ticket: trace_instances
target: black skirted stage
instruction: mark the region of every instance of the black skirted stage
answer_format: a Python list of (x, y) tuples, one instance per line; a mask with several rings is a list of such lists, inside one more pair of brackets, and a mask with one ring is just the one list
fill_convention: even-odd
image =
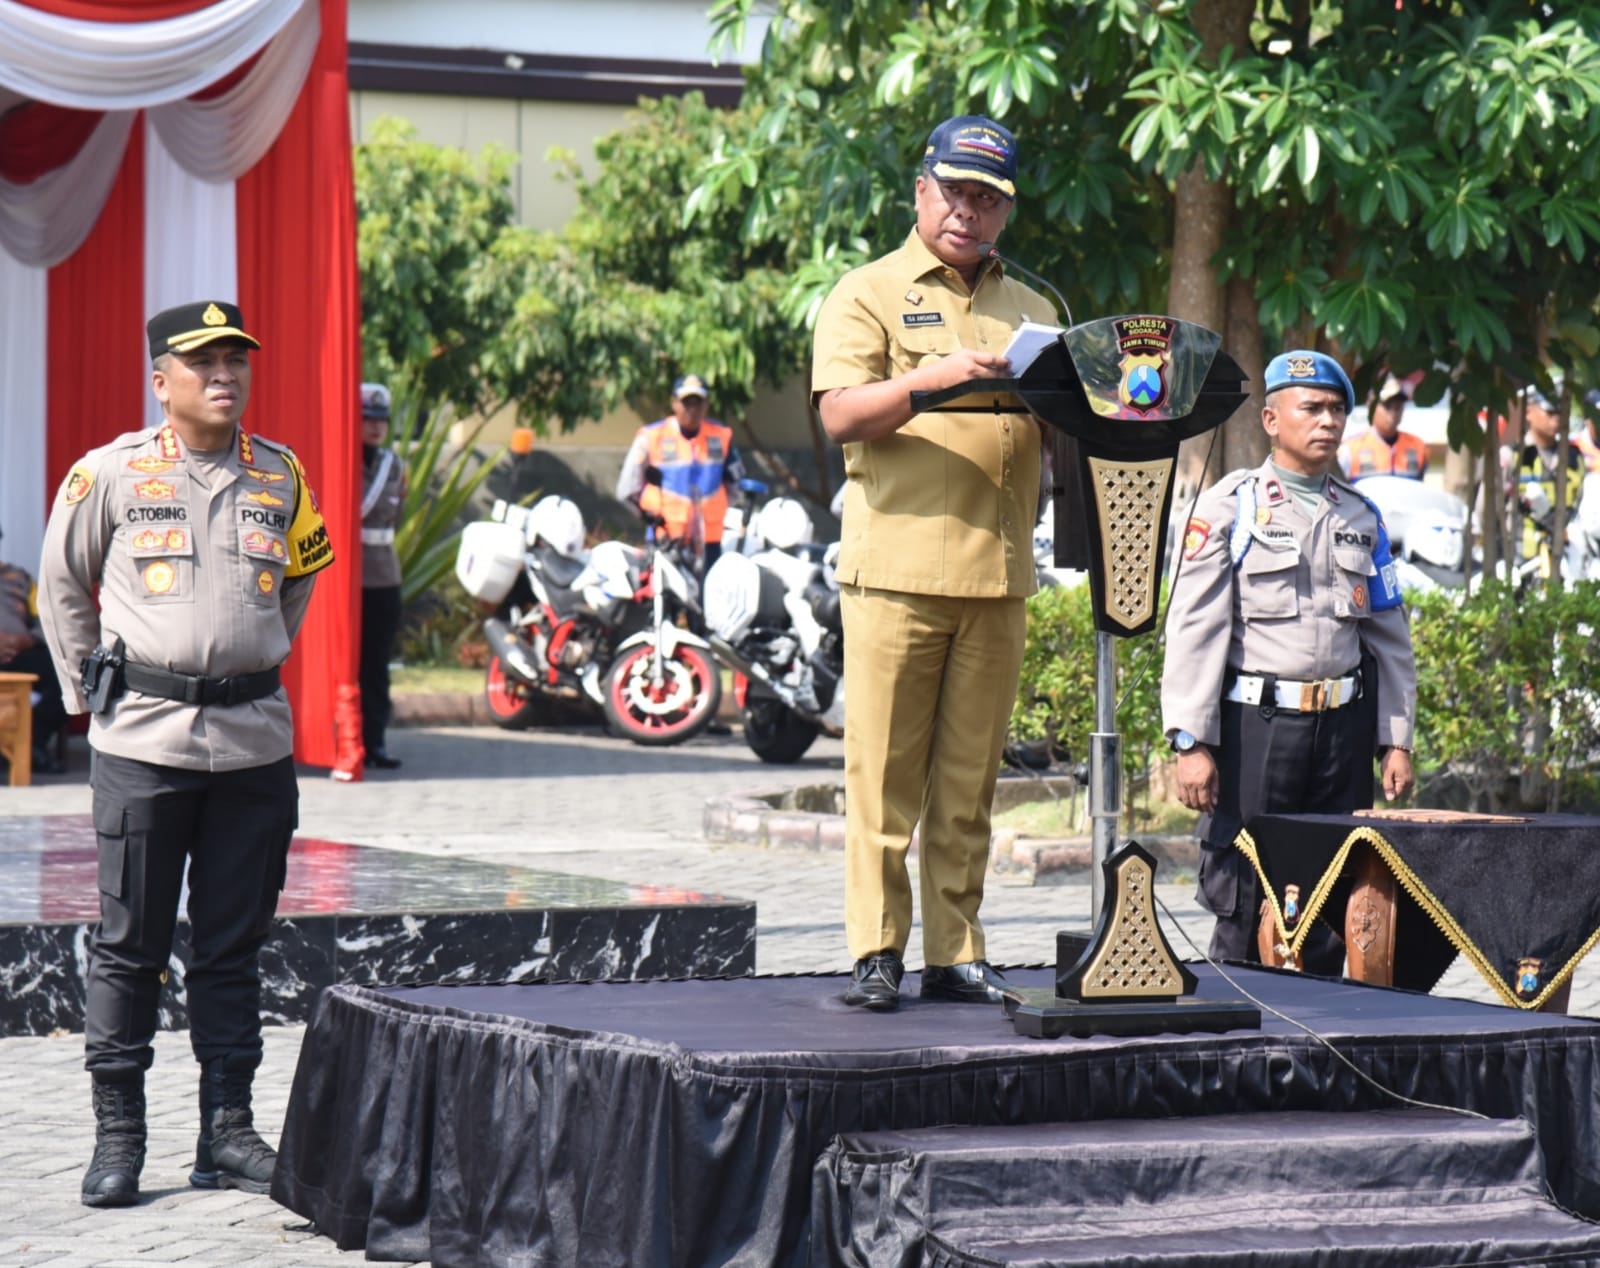
[[(1087, 1215), (1010, 1213), (1005, 1237), (941, 1228), (892, 1193), (889, 1178), (916, 1172), (941, 1150), (959, 1155), (957, 1181), (976, 1153), (1015, 1154), (993, 1131), (1032, 1124), (1027, 1144), (1071, 1156), (1086, 1140), (1041, 1141), (1038, 1132), (1092, 1123), (1106, 1170), (1098, 1189), (1125, 1205), (1154, 1200), (1151, 1131), (1201, 1153), (1245, 1195), (1252, 1166), (1264, 1177), (1292, 1153), (1318, 1155), (1332, 1121), (1346, 1138), (1365, 1120), (1376, 1134), (1346, 1147), (1342, 1184), (1352, 1192), (1380, 1185), (1363, 1159), (1388, 1158), (1409, 1189), (1388, 1206), (1408, 1213), (1391, 1238), (1434, 1237), (1433, 1250), (1334, 1251), (1361, 1242), (1359, 1223), (1391, 1228), (1367, 1214), (1340, 1239), (1286, 1220), (1273, 1235), (1271, 1196), (1255, 1201), (1256, 1240), (1274, 1263), (1600, 1262), (1600, 1229), (1580, 1218), (1600, 1215), (1600, 1023), (1285, 973), (1229, 967), (1256, 997), (1328, 1038), (1341, 1055), (1264, 1009), (1262, 1030), (1200, 1035), (1039, 1040), (1018, 1037), (999, 1008), (920, 1002), (917, 974), (907, 974), (900, 1012), (881, 1016), (842, 1005), (843, 977), (818, 976), (578, 985), (334, 988), (324, 993), (301, 1050), (272, 1195), (346, 1248), (365, 1247), (369, 1257), (459, 1266), (916, 1264), (1055, 1264), (1121, 1261), (1067, 1252)], [(1405, 1096), (1513, 1122), (1494, 1127), (1450, 1114), (1415, 1123), (1378, 1110), (1420, 1114), (1373, 1088), (1356, 1070)], [(1505, 1237), (1469, 1238), (1461, 1193), (1477, 1193)], [(923, 1229), (915, 1246), (884, 1249), (873, 1242), (895, 1219)], [(932, 1128), (982, 1129), (918, 1145), (859, 1133), (921, 1133)], [(1193, 964), (1201, 997), (1233, 994), (1215, 969)], [(1052, 970), (1015, 970), (1020, 987), (1048, 988)], [(1324, 1248), (1295, 1258), (1296, 1235)], [(1194, 1252), (1168, 1242), (1173, 1259), (1196, 1263)], [(1115, 1120), (1169, 1120), (1158, 1129)]]

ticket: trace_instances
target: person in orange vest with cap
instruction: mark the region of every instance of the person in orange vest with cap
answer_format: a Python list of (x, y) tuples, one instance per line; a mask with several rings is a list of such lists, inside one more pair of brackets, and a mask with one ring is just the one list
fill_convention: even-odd
[(1385, 377), (1375, 396), (1369, 412), (1371, 426), (1342, 445), (1338, 456), (1339, 464), (1350, 480), (1354, 482), (1373, 475), (1395, 475), (1420, 480), (1424, 478), (1428, 459), (1426, 443), (1415, 435), (1401, 430), (1404, 408), (1411, 395), (1411, 386), (1391, 373)]
[(668, 538), (693, 543), (702, 568), (707, 570), (719, 555), (728, 502), (727, 486), (743, 478), (743, 467), (734, 446), (732, 428), (707, 416), (708, 392), (704, 380), (697, 374), (684, 374), (673, 385), (670, 415), (640, 428), (626, 456), (616, 490), (616, 498), (636, 507), (646, 519), (656, 523)]

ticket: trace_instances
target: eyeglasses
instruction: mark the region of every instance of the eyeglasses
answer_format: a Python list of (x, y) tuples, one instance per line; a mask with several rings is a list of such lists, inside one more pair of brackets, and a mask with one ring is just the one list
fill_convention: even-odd
[(944, 201), (952, 207), (964, 204), (980, 212), (989, 212), (995, 210), (1008, 201), (997, 189), (975, 182), (947, 182), (932, 178)]

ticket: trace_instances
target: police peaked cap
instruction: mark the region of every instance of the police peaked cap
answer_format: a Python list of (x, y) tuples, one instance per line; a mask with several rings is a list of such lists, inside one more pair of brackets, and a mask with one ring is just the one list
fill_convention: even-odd
[(1292, 387), (1321, 387), (1342, 392), (1347, 413), (1354, 409), (1354, 390), (1348, 375), (1336, 360), (1324, 353), (1310, 350), (1294, 350), (1279, 354), (1268, 363), (1264, 377), (1264, 393), (1268, 396), (1280, 389)]
[(152, 359), (171, 352), (185, 353), (223, 339), (239, 341), (257, 350), (262, 346), (257, 339), (245, 331), (241, 311), (235, 304), (214, 300), (185, 304), (163, 310), (149, 319), (147, 326), (149, 352)]

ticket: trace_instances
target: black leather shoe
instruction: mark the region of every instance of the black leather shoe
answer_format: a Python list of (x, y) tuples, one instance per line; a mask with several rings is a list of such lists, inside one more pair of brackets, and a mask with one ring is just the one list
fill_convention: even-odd
[(904, 965), (899, 955), (891, 951), (883, 951), (860, 959), (855, 963), (850, 985), (843, 997), (846, 1005), (859, 1005), (873, 1011), (893, 1011), (898, 1009), (900, 984), (904, 973)]
[(923, 998), (968, 1003), (1002, 1003), (1007, 995), (1017, 995), (1017, 989), (985, 960), (977, 960), (950, 966), (926, 965), (922, 973), (921, 994)]
[(386, 750), (369, 750), (365, 756), (364, 763), (366, 767), (383, 770), (390, 770), (399, 768), (402, 764), (401, 760), (388, 755)]

